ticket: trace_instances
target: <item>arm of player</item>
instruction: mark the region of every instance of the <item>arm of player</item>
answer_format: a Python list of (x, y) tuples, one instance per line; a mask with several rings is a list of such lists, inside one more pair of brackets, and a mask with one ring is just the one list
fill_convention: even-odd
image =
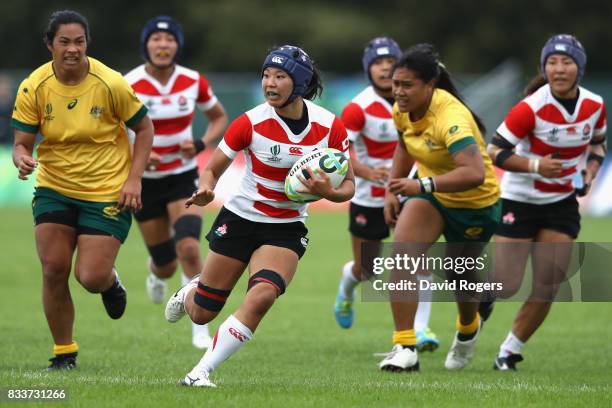
[(149, 158), (152, 147), (154, 132), (153, 124), (149, 116), (145, 115), (139, 122), (130, 128), (135, 132), (135, 137), (131, 167), (127, 178), (121, 190), (119, 200), (117, 205), (120, 209), (125, 210), (131, 209), (138, 210), (142, 209), (141, 188), (141, 179)]
[(514, 154), (514, 145), (498, 133), (493, 138), (487, 148), (487, 153), (496, 166), (507, 171), (527, 173), (537, 173), (545, 177), (553, 178), (558, 176), (562, 169), (562, 161), (557, 159), (555, 154), (550, 154), (538, 160), (527, 158)]
[(362, 163), (358, 160), (357, 156), (354, 151), (353, 144), (351, 141), (350, 150), (350, 154), (351, 160), (354, 170), (355, 176), (365, 179), (369, 181), (377, 183), (382, 184), (386, 181), (389, 175), (389, 169), (385, 167), (381, 167), (375, 168), (368, 166)]
[(385, 193), (384, 204), (384, 217), (387, 224), (394, 226), (400, 211), (400, 203), (397, 194), (397, 186), (414, 183), (419, 183), (414, 180), (406, 179), (415, 162), (411, 155), (408, 153), (400, 135), (400, 141), (396, 147), (392, 161), (392, 165), (389, 176), (389, 183)]
[(597, 175), (605, 157), (607, 152), (607, 138), (605, 134), (593, 138), (587, 149), (587, 159), (586, 168), (582, 170), (583, 186), (582, 188), (576, 190), (577, 196), (584, 196), (588, 194), (593, 181)]
[(193, 193), (192, 197), (187, 200), (185, 204), (187, 208), (193, 205), (204, 206), (213, 201), (215, 196), (214, 191), (219, 179), (231, 164), (233, 160), (226, 155), (220, 148), (216, 148), (206, 166), (199, 176), (199, 188)]
[(458, 192), (465, 191), (479, 186), (485, 181), (485, 168), (482, 155), (479, 147), (476, 143), (472, 143), (455, 152), (452, 156), (454, 161), (455, 168), (447, 173), (433, 178), (436, 192)]
[[(451, 151), (455, 167), (454, 169), (445, 174), (433, 177), (429, 177), (430, 181), (429, 192), (458, 192), (465, 191), (478, 186), (484, 182), (485, 176), (485, 171), (483, 159), (479, 147), (473, 138), (470, 140), (466, 138), (462, 144), (466, 143), (464, 147), (460, 147), (456, 150), (451, 147), (449, 150)], [(398, 181), (392, 179), (389, 185), (389, 191), (396, 194), (409, 195), (416, 195), (427, 191), (422, 180), (406, 179)]]
[(15, 166), (18, 170), (18, 179), (27, 180), (29, 175), (34, 171), (38, 164), (38, 163), (33, 157), (33, 149), (36, 135), (16, 129), (14, 133), (15, 137), (12, 154), (13, 161)]
[(181, 142), (180, 146), (183, 156), (190, 159), (202, 151), (208, 146), (215, 144), (221, 137), (228, 123), (228, 117), (224, 108), (220, 102), (217, 102), (213, 107), (206, 111), (204, 113), (208, 121), (208, 125), (204, 134), (200, 140), (193, 140), (191, 139)]

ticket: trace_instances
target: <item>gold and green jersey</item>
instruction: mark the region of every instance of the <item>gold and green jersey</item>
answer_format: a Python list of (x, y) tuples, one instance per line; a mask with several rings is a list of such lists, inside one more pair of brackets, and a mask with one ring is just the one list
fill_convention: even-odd
[(435, 89), (428, 111), (423, 118), (414, 122), (410, 120), (409, 113), (401, 113), (395, 103), (393, 110), (393, 118), (397, 129), (409, 154), (418, 162), (418, 172), (420, 177), (431, 177), (445, 174), (456, 168), (453, 154), (471, 144), (477, 143), (485, 165), (485, 178), (484, 183), (477, 187), (465, 191), (448, 193), (435, 192), (434, 196), (445, 206), (451, 208), (466, 208), (475, 209), (487, 207), (499, 200), (500, 191), (491, 160), (487, 154), (485, 144), (477, 124), (468, 108), (452, 95), (443, 89)]
[(31, 134), (41, 133), (42, 140), (37, 149), (38, 169), (35, 186), (49, 188), (69, 197), (90, 201), (116, 201), (123, 184), (127, 178), (131, 163), (131, 158), (126, 126), (135, 126), (148, 111), (136, 96), (121, 74), (92, 58), (88, 58), (89, 70), (87, 77), (78, 85), (70, 86), (60, 83), (54, 73), (52, 62), (47, 63), (35, 70), (19, 85), (12, 120), (12, 127)]

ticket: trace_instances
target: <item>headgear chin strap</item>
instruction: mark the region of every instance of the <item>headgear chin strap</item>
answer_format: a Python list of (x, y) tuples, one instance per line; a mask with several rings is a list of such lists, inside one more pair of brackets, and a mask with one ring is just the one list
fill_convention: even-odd
[(148, 21), (143, 28), (140, 37), (140, 49), (141, 55), (146, 61), (150, 61), (150, 57), (147, 48), (147, 42), (152, 34), (160, 31), (167, 32), (173, 35), (178, 45), (176, 54), (173, 59), (173, 64), (177, 60), (181, 53), (184, 45), (184, 34), (181, 25), (175, 20), (168, 16), (156, 16)]
[(268, 67), (272, 67), (280, 69), (286, 72), (291, 78), (293, 82), (293, 89), (292, 93), (282, 107), (289, 105), (298, 96), (304, 97), (311, 89), (310, 85), (314, 72), (314, 68), (313, 63), (309, 56), (299, 47), (288, 45), (284, 45), (270, 52), (267, 56), (262, 66), (262, 73)]
[(548, 40), (542, 49), (540, 61), (542, 74), (546, 77), (545, 65), (549, 56), (555, 54), (561, 54), (566, 55), (572, 58), (578, 67), (578, 73), (576, 83), (580, 82), (584, 75), (587, 61), (586, 53), (581, 43), (574, 36), (566, 34), (559, 34), (548, 39)]

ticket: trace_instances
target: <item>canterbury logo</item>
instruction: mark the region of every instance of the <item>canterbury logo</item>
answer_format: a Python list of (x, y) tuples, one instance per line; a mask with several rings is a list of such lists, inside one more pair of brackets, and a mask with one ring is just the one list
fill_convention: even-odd
[(70, 111), (72, 109), (77, 105), (78, 101), (77, 99), (73, 99), (67, 106), (67, 107)]
[(278, 64), (282, 64), (283, 62), (283, 58), (279, 56), (275, 56), (273, 57), (272, 57), (271, 61), (274, 63)]
[(290, 147), (289, 149), (289, 153), (292, 155), (303, 155), (302, 148), (298, 147)]
[(229, 328), (229, 333), (241, 342), (245, 342), (247, 340), (245, 336), (232, 327), (233, 328)]

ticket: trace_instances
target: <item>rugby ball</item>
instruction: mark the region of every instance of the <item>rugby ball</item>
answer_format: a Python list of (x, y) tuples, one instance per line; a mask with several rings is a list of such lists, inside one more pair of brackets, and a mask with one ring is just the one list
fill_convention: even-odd
[(307, 193), (301, 193), (296, 190), (305, 188), (297, 176), (298, 174), (306, 179), (311, 176), (304, 170), (308, 167), (316, 174), (325, 173), (330, 179), (331, 184), (335, 188), (339, 187), (346, 176), (348, 169), (349, 161), (347, 155), (337, 149), (329, 148), (323, 148), (312, 152), (303, 156), (292, 166), (287, 175), (285, 181), (285, 195), (292, 201), (304, 203), (313, 202), (322, 198), (320, 196)]

